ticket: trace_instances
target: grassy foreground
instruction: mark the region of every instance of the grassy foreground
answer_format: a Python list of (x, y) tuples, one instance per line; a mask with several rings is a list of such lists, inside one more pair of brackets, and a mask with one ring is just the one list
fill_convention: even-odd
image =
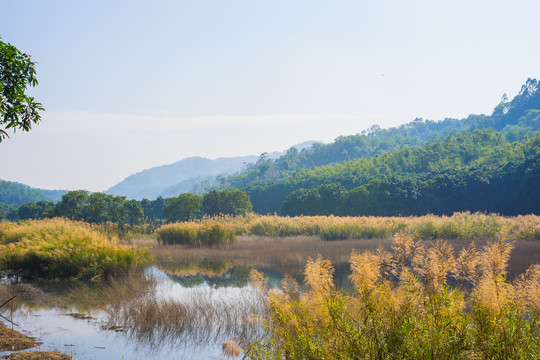
[(311, 216), (291, 217), (250, 215), (235, 217), (218, 217), (166, 225), (156, 230), (159, 241), (164, 244), (213, 245), (233, 242), (236, 235), (253, 235), (278, 237), (293, 236), (319, 236), (326, 240), (339, 240), (361, 238), (389, 238), (401, 231), (426, 239), (473, 239), (477, 238), (492, 239), (502, 236), (513, 239), (529, 240), (540, 239), (540, 217), (535, 215), (505, 217), (493, 214), (467, 213), (457, 213), (452, 216), (440, 216), (428, 215), (416, 217), (357, 217)]
[(511, 243), (501, 238), (478, 250), (473, 243), (455, 256), (453, 248), (441, 239), (428, 248), (412, 236), (400, 231), (394, 237), (391, 253), (381, 248), (376, 251), (353, 252), (350, 259), (351, 274), (350, 279), (354, 285), (353, 293), (345, 293), (334, 286), (332, 264), (321, 257), (308, 261), (305, 270), (305, 281), (310, 289), (302, 292), (292, 278), (285, 279), (282, 291), (268, 289), (261, 273), (252, 272), (252, 282), (268, 294), (270, 314), (261, 320), (268, 334), (261, 340), (249, 342), (245, 348), (247, 356), (252, 359), (537, 359), (540, 352), (540, 264), (532, 266), (512, 283), (505, 282), (506, 269), (512, 247)]
[(149, 259), (149, 252), (145, 249), (139, 249), (118, 245), (118, 238), (111, 239), (86, 223), (73, 221), (61, 218), (52, 219), (27, 221), (19, 223), (5, 222), (0, 223), (0, 271), (29, 278), (91, 278), (118, 274), (128, 272), (145, 266)]

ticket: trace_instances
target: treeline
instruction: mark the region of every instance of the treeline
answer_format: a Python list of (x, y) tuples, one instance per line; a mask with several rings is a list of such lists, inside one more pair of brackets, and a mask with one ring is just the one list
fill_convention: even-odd
[(62, 196), (62, 200), (57, 203), (42, 201), (36, 203), (30, 202), (17, 206), (0, 203), (0, 219), (13, 220), (41, 219), (59, 217), (99, 224), (100, 223), (110, 222), (122, 225), (139, 225), (144, 223), (158, 225), (168, 222), (183, 221), (199, 219), (204, 216), (227, 215), (244, 215), (252, 211), (252, 205), (246, 193), (240, 190), (210, 191), (204, 197), (202, 196), (185, 193), (173, 198), (158, 198), (154, 200), (143, 199), (142, 201), (128, 200), (122, 196), (115, 196), (98, 192), (92, 193), (82, 190), (68, 192)]

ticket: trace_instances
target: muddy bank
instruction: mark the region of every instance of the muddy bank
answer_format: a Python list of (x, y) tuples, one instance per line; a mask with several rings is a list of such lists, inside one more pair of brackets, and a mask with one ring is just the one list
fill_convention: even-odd
[[(40, 345), (35, 339), (24, 335), (17, 331), (9, 328), (2, 323), (0, 323), (0, 351), (18, 351), (28, 349)], [(48, 351), (25, 351), (23, 352), (13, 353), (4, 357), (5, 359), (18, 360), (69, 360), (71, 358), (64, 354), (58, 352)]]
[(22, 350), (34, 347), (41, 344), (34, 339), (26, 336), (14, 330), (9, 328), (2, 323), (0, 323), (0, 351), (15, 351)]
[(4, 357), (5, 359), (16, 360), (68, 360), (72, 359), (72, 358), (64, 354), (58, 352), (48, 351), (23, 351), (25, 352), (14, 353)]

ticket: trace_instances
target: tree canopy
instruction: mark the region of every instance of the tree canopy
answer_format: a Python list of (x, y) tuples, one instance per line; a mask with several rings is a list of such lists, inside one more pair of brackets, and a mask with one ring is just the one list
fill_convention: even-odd
[(203, 198), (202, 196), (188, 193), (184, 193), (172, 199), (164, 206), (163, 211), (164, 215), (168, 222), (188, 221), (200, 218), (202, 216)]
[(240, 190), (221, 190), (223, 191), (212, 190), (205, 195), (203, 199), (203, 212), (207, 215), (213, 216), (216, 215), (244, 215), (252, 211), (252, 205), (249, 198), (245, 192)]
[(33, 125), (39, 122), (41, 118), (39, 112), (44, 110), (43, 106), (32, 97), (25, 93), (28, 86), (35, 87), (38, 83), (36, 76), (35, 65), (30, 56), (20, 51), (14, 46), (8, 43), (3, 42), (0, 37), (0, 142), (4, 139), (9, 136), (6, 130), (12, 129), (15, 130), (29, 131)]

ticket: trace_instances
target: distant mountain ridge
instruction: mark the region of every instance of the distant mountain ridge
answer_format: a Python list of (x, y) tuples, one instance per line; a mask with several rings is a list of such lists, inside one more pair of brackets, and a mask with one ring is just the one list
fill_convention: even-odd
[(51, 201), (60, 201), (63, 194), (67, 193), (67, 190), (49, 190), (34, 188), (24, 184), (0, 179), (0, 202), (9, 205), (19, 205), (28, 202)]
[[(258, 156), (241, 156), (243, 157), (223, 158), (212, 160), (200, 157), (190, 157), (171, 164), (151, 168), (129, 176), (124, 180), (104, 192), (113, 195), (125, 196), (129, 199), (143, 200), (143, 198), (154, 199), (161, 195), (164, 192), (170, 193), (170, 189), (193, 178), (208, 177), (219, 175), (230, 175), (240, 170), (245, 163), (249, 163), (256, 160)], [(184, 192), (184, 188), (180, 187)]]
[[(150, 168), (129, 176), (124, 180), (105, 191), (108, 194), (120, 196), (125, 196), (129, 199), (143, 200), (143, 198), (150, 199), (154, 199), (160, 196), (165, 197), (173, 197), (185, 192), (191, 192), (196, 185), (200, 183), (213, 183), (216, 176), (228, 176), (237, 173), (250, 164), (255, 163), (261, 156), (249, 155), (244, 156), (225, 158), (218, 158), (213, 160), (201, 157), (189, 157), (171, 164)], [(301, 150), (312, 145), (316, 141), (307, 141), (293, 146)], [(276, 151), (266, 155), (272, 159), (279, 158), (284, 153)]]

